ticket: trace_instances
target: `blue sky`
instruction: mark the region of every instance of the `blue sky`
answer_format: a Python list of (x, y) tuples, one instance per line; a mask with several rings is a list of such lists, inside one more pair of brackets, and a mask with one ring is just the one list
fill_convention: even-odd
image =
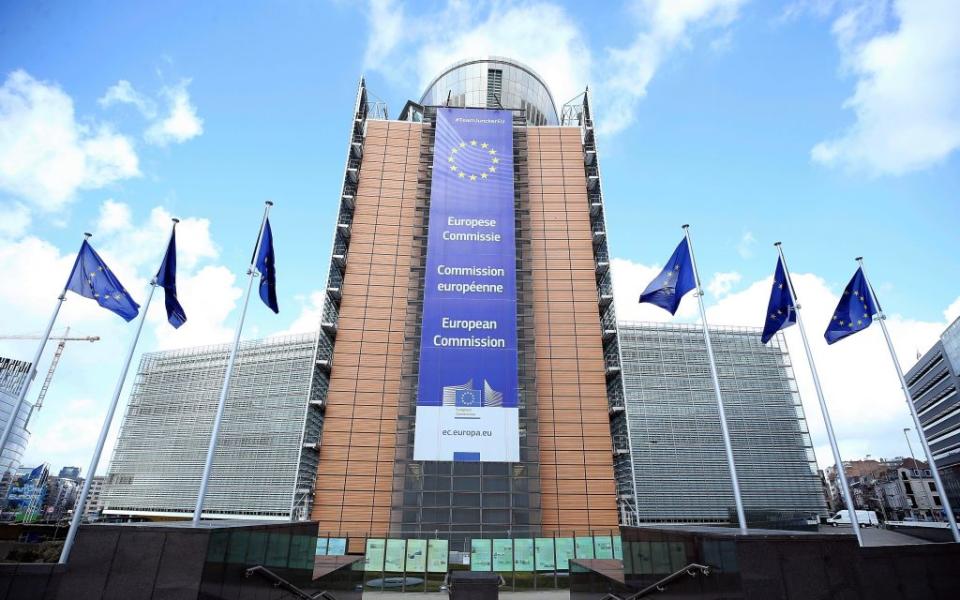
[[(236, 321), (240, 287), (265, 199), (276, 201), (272, 218), (278, 261), (281, 314), (252, 303), (245, 338), (312, 329), (324, 280), (354, 96), (361, 73), (394, 115), (442, 66), (466, 56), (511, 55), (540, 71), (561, 103), (590, 85), (601, 132), (599, 139), (620, 316), (663, 321), (667, 315), (635, 305), (635, 297), (680, 240), (680, 224), (690, 222), (713, 323), (760, 325), (775, 259), (772, 242), (782, 240), (796, 277), (810, 334), (817, 339), (860, 254), (866, 257), (906, 368), (960, 312), (960, 198), (960, 16), (956, 2), (668, 0), (604, 3), (598, 12), (589, 3), (419, 2), (131, 3), (5, 2), (0, 11), (0, 265), (9, 275), (0, 293), (0, 334), (39, 332), (45, 322), (84, 231), (94, 232), (93, 242), (138, 300), (158, 265), (170, 216), (181, 217), (182, 296), (190, 322), (175, 333), (152, 310), (140, 351), (225, 342)], [(31, 427), (35, 435), (26, 460), (86, 466), (130, 330), (119, 318), (71, 296), (59, 324), (105, 338), (92, 347), (69, 346), (44, 410)], [(902, 454), (900, 428), (911, 425), (876, 328), (834, 347), (814, 347), (846, 456)], [(788, 335), (821, 463), (829, 459), (795, 330)], [(0, 340), (0, 355), (30, 359), (33, 344)], [(677, 318), (694, 321), (695, 302), (689, 298)]]

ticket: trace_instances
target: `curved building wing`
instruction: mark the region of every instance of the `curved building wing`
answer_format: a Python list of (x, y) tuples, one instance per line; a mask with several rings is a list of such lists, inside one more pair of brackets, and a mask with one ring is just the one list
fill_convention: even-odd
[(426, 106), (479, 107), (492, 108), (523, 109), (528, 124), (534, 126), (559, 126), (558, 112), (551, 93), (543, 80), (533, 69), (514, 60), (501, 57), (486, 57), (457, 62), (446, 69), (430, 83), (421, 98), (420, 104)]

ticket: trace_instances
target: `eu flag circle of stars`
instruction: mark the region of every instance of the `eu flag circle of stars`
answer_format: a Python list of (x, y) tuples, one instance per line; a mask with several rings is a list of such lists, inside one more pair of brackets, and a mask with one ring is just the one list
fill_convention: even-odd
[(857, 319), (854, 324), (853, 306), (848, 304), (848, 309), (850, 313), (849, 321), (839, 318), (839, 311), (833, 316), (833, 320), (838, 322), (841, 327), (845, 326), (851, 329), (855, 327), (861, 327), (864, 323), (863, 319), (867, 319), (870, 318), (868, 305), (866, 303), (864, 295), (860, 294), (856, 289), (851, 292), (844, 291), (845, 294), (852, 293), (855, 298), (862, 304), (864, 312), (862, 319)]
[[(490, 148), (488, 143), (475, 140), (470, 140), (469, 142), (461, 141), (458, 146), (452, 148), (448, 157), (449, 169), (456, 174), (458, 178), (470, 181), (486, 180), (492, 175), (496, 173), (500, 160), (497, 154), (497, 150)], [(489, 163), (485, 171), (476, 172), (476, 173), (465, 170), (458, 162), (458, 157), (460, 153), (470, 150), (477, 151), (486, 154), (489, 158)]]

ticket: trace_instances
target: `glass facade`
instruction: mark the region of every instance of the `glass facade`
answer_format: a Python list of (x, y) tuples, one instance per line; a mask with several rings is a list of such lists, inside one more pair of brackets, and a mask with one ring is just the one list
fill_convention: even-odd
[(543, 80), (531, 69), (513, 60), (495, 57), (463, 61), (453, 65), (432, 81), (419, 102), (425, 106), (448, 106), (523, 109), (528, 125), (558, 125), (559, 121), (553, 98)]
[(951, 325), (947, 327), (941, 337), (941, 341), (947, 358), (952, 368), (954, 374), (960, 376), (960, 318), (957, 318)]
[[(734, 504), (702, 329), (692, 325), (620, 322), (620, 338), (627, 417), (629, 423), (640, 522), (728, 522)], [(783, 336), (779, 334), (767, 345), (761, 344), (759, 328), (712, 328), (711, 334), (745, 509), (826, 514), (825, 501), (820, 486), (812, 444)]]
[[(308, 507), (317, 464), (317, 449), (322, 418), (319, 405), (311, 401), (325, 391), (326, 377), (315, 366), (317, 334), (305, 334), (241, 343), (233, 373), (204, 510), (204, 517), (287, 519), (300, 503)], [(140, 365), (101, 496), (106, 514), (183, 517), (192, 514), (230, 347), (222, 345), (145, 354)]]
[[(10, 483), (12, 474), (20, 464), (29, 439), (29, 434), (26, 429), (26, 423), (32, 409), (32, 405), (25, 401), (11, 430), (9, 437), (0, 457), (2, 473), (0, 477), (0, 497), (4, 497)], [(30, 363), (22, 361), (0, 357), (0, 432), (6, 427), (30, 369)]]
[(905, 376), (910, 394), (923, 428), (923, 432), (932, 452), (950, 503), (955, 512), (960, 508), (960, 377), (957, 373), (960, 359), (956, 354), (960, 353), (960, 319), (946, 329), (937, 343), (921, 357)]

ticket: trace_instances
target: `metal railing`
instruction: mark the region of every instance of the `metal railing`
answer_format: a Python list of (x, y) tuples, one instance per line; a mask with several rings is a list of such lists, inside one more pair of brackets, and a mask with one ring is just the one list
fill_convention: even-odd
[(692, 578), (701, 575), (707, 576), (713, 571), (718, 570), (713, 567), (696, 563), (691, 563), (664, 577), (656, 582), (625, 598), (612, 594), (608, 594), (602, 597), (601, 600), (636, 600), (644, 597), (654, 592), (665, 592), (668, 584), (686, 575)]
[(313, 594), (303, 590), (274, 572), (261, 565), (247, 568), (244, 576), (248, 578), (256, 574), (271, 582), (273, 587), (285, 590), (304, 600), (317, 600), (322, 598), (328, 600), (337, 600), (335, 596), (324, 590)]

